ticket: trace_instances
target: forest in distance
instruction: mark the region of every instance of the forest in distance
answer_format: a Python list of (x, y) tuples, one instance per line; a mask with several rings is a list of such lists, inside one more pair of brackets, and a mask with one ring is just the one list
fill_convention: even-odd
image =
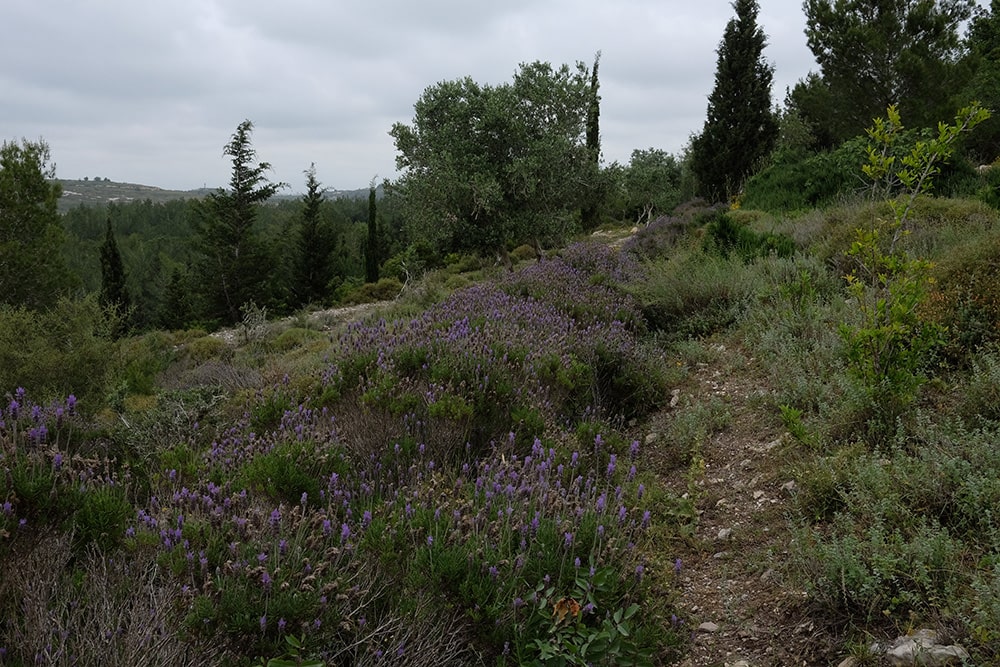
[(486, 85), (467, 78), (431, 84), (414, 104), (412, 120), (391, 126), (400, 176), (355, 192), (329, 192), (305, 164), (300, 185), (273, 182), (248, 118), (219, 140), (232, 177), (225, 187), (182, 194), (94, 178), (60, 182), (44, 140), (4, 141), (0, 158), (0, 665), (520, 665), (827, 664), (880, 665), (916, 635), (947, 664), (1000, 665), (1000, 277), (1000, 2), (981, 9), (971, 0), (805, 0), (806, 34), (819, 67), (775, 105), (758, 0), (733, 0), (704, 123), (681, 154), (637, 147), (626, 165), (601, 160), (601, 54), (574, 64), (522, 63), (508, 83)]

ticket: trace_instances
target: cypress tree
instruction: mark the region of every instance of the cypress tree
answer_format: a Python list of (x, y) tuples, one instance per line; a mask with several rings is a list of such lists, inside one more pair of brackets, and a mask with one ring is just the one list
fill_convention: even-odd
[(599, 50), (596, 55), (591, 73), (590, 92), (590, 100), (587, 114), (586, 127), (586, 144), (594, 178), (594, 186), (581, 212), (581, 222), (584, 229), (590, 229), (596, 227), (599, 209), (598, 202), (602, 193), (600, 186), (596, 177), (599, 171), (600, 151), (600, 104), (598, 71), (601, 54)]
[(117, 314), (121, 319), (121, 324), (116, 334), (123, 333), (128, 327), (131, 310), (131, 301), (128, 291), (124, 266), (115, 238), (110, 218), (107, 218), (105, 239), (100, 248), (101, 278), (101, 289), (99, 299), (100, 303), (106, 310)]
[(379, 278), (379, 238), (377, 224), (376, 189), (373, 181), (370, 186), (368, 202), (368, 233), (365, 248), (365, 268), (366, 282), (371, 283), (377, 282)]
[(778, 125), (771, 107), (771, 89), (774, 69), (761, 58), (767, 39), (757, 23), (759, 8), (757, 0), (736, 0), (733, 4), (737, 16), (729, 21), (717, 52), (718, 58), (714, 88), (709, 98), (706, 121), (702, 133), (691, 141), (691, 167), (698, 180), (698, 193), (710, 201), (724, 201), (738, 196), (744, 182), (772, 149), (778, 133)]
[(192, 321), (193, 312), (191, 292), (186, 275), (180, 268), (174, 268), (167, 284), (164, 289), (163, 304), (159, 323), (162, 328), (170, 330), (184, 329)]

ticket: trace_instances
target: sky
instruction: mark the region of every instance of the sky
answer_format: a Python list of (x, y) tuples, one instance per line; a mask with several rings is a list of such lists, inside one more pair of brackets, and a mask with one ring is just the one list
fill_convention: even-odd
[[(289, 183), (288, 193), (304, 191), (304, 172), (313, 162), (322, 185), (335, 190), (358, 189), (397, 175), (391, 128), (395, 122), (412, 123), (414, 104), (428, 86), (469, 76), (483, 85), (509, 83), (521, 62), (591, 63), (599, 50), (603, 162), (627, 163), (634, 149), (658, 148), (677, 155), (703, 126), (717, 63), (717, 49), (734, 9), (726, 0), (223, 0), (1, 0), (0, 15), (0, 140), (44, 139), (50, 147), (57, 177), (65, 179), (101, 178), (181, 190), (227, 185), (231, 165), (221, 151), (244, 118), (254, 122), (253, 144), (259, 160), (271, 163), (270, 180)], [(802, 0), (760, 0), (758, 23), (769, 39), (763, 56), (774, 68), (773, 99), (780, 104), (787, 89), (818, 67), (806, 44)]]

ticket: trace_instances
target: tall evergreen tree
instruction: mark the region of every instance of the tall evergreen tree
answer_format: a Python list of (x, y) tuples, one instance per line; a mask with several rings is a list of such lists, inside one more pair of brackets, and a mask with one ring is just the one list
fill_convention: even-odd
[(120, 318), (121, 330), (115, 333), (122, 333), (128, 329), (132, 306), (127, 284), (124, 266), (115, 237), (110, 217), (106, 221), (105, 239), (100, 248), (101, 278), (101, 287), (99, 301), (106, 310), (114, 312)]
[(229, 190), (218, 189), (201, 202), (195, 224), (200, 261), (197, 267), (199, 286), (204, 298), (205, 318), (228, 324), (237, 323), (241, 318), (240, 307), (251, 301), (264, 305), (270, 300), (269, 281), (275, 264), (274, 259), (260, 240), (254, 228), (258, 208), (286, 184), (269, 182), (266, 176), (271, 164), (264, 162), (255, 163), (256, 153), (251, 144), (252, 122), (244, 120), (224, 148), (224, 155), (231, 157), (232, 171)]
[(326, 299), (328, 286), (333, 276), (332, 265), (332, 254), (336, 241), (335, 235), (329, 225), (324, 223), (322, 216), (322, 206), (325, 200), (324, 191), (316, 177), (315, 165), (311, 164), (309, 169), (305, 171), (306, 179), (306, 192), (302, 197), (303, 208), (297, 242), (297, 253), (293, 276), (293, 304), (299, 306), (311, 303), (321, 303)]
[(54, 181), (55, 169), (50, 163), (49, 146), (43, 141), (22, 141), (18, 143), (4, 141), (0, 147), (0, 303), (39, 309), (52, 305), (60, 294), (73, 286), (75, 281), (67, 269), (58, 248), (64, 243), (64, 233), (57, 207), (62, 188)]
[[(596, 173), (600, 170), (600, 106), (599, 83), (599, 61), (602, 53), (598, 51), (595, 56), (594, 63), (591, 71), (590, 92), (590, 98), (586, 124), (586, 145), (592, 170)], [(599, 202), (603, 197), (603, 190), (595, 177), (591, 194), (581, 211), (581, 223), (584, 229), (588, 230), (597, 226), (599, 211)]]
[(380, 241), (378, 231), (376, 195), (374, 179), (370, 185), (368, 202), (367, 237), (365, 245), (365, 282), (374, 283), (379, 280), (379, 255)]
[(974, 158), (981, 162), (992, 163), (1000, 158), (1000, 82), (1000, 0), (991, 0), (990, 10), (980, 9), (971, 23), (966, 40), (967, 52), (965, 63), (970, 75), (970, 80), (953, 107), (960, 108), (972, 101), (978, 101), (985, 107), (994, 110), (994, 115), (973, 130), (965, 145)]
[[(888, 105), (896, 105), (913, 126), (935, 126), (940, 119), (951, 117), (954, 111), (953, 95), (963, 86), (963, 69), (956, 66), (961, 50), (959, 27), (970, 18), (976, 0), (804, 0), (807, 43), (821, 69), (821, 78), (810, 77), (796, 86), (796, 96), (808, 104), (800, 109), (813, 127), (821, 127), (832, 133), (835, 144), (863, 134), (874, 118), (882, 117)], [(813, 90), (797, 91), (805, 85)]]
[(191, 293), (186, 274), (179, 268), (174, 268), (164, 289), (162, 308), (160, 312), (159, 324), (163, 329), (174, 330), (182, 329), (189, 325), (193, 317), (193, 311)]
[(736, 0), (733, 4), (736, 16), (729, 21), (717, 52), (718, 58), (714, 89), (709, 97), (707, 117), (702, 133), (691, 141), (691, 167), (698, 180), (699, 194), (711, 201), (722, 201), (737, 195), (745, 181), (772, 149), (778, 133), (778, 126), (771, 104), (771, 90), (774, 68), (762, 59), (767, 38), (757, 23), (759, 8), (757, 0)]

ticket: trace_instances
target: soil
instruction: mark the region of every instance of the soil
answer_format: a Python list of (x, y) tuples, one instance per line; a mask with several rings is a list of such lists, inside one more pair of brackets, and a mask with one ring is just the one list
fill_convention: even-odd
[[(739, 346), (729, 341), (712, 345), (713, 360), (694, 369), (688, 382), (676, 394), (676, 409), (717, 397), (725, 402), (732, 417), (728, 427), (706, 439), (699, 453), (705, 464), (680, 470), (665, 459), (659, 474), (668, 489), (691, 489), (698, 510), (697, 525), (692, 538), (670, 546), (682, 561), (677, 575), (679, 616), (689, 625), (691, 640), (688, 654), (678, 663), (683, 667), (774, 667), (837, 665), (847, 654), (830, 629), (817, 627), (809, 615), (805, 592), (795, 586), (789, 571), (792, 514), (795, 489), (788, 468), (795, 447), (783, 437), (783, 428), (770, 416), (762, 416), (769, 406), (766, 380)], [(672, 417), (668, 409), (650, 422), (653, 429)]]

